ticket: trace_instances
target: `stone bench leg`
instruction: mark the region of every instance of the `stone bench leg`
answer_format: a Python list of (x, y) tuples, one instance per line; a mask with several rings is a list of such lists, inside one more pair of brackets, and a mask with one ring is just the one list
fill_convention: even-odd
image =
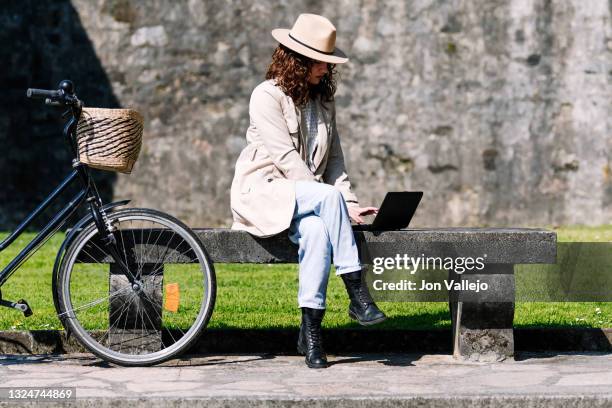
[[(110, 264), (110, 294), (123, 290), (121, 294), (113, 296), (110, 300), (109, 309), (109, 347), (115, 351), (128, 352), (133, 354), (154, 352), (161, 350), (162, 342), (162, 298), (163, 266), (148, 264), (143, 265), (142, 278), (145, 288), (146, 297), (136, 296), (134, 291), (127, 288), (130, 284), (127, 278), (115, 264)], [(134, 266), (131, 270), (138, 270)]]
[(485, 264), (485, 269), (476, 273), (468, 273), (458, 274), (453, 271), (449, 271), (449, 280), (475, 282), (479, 280), (488, 284), (488, 290), (477, 293), (449, 290), (449, 305), (451, 314), (453, 341), (453, 356), (458, 359), (468, 359), (472, 361), (501, 361), (514, 356), (514, 346), (513, 329), (515, 285), (513, 264)]

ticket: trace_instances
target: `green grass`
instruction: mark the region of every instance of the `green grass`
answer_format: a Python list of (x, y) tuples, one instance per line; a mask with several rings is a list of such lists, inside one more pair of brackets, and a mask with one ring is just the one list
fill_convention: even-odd
[[(215, 264), (218, 288), (216, 305), (209, 328), (295, 328), (299, 326), (300, 315), (297, 306), (298, 270), (296, 265)], [(17, 271), (2, 288), (3, 298), (13, 300), (25, 298), (34, 311), (34, 315), (25, 319), (21, 313), (5, 308), (0, 308), (0, 330), (49, 329), (62, 329), (61, 324), (55, 314), (51, 290), (51, 275), (56, 253), (63, 239), (63, 234), (57, 234)], [(612, 327), (612, 303), (542, 303), (520, 302), (516, 304), (515, 327)], [(448, 306), (446, 302), (416, 303), (379, 302), (380, 306), (390, 318), (376, 327), (381, 329), (398, 328), (422, 329), (451, 327)], [(348, 301), (341, 279), (335, 276), (333, 267), (330, 276), (327, 299), (328, 307), (323, 325), (328, 328), (360, 327), (348, 318), (346, 311)], [(612, 241), (612, 226), (597, 227), (565, 227), (557, 230), (559, 241)], [(35, 234), (24, 234), (20, 239), (0, 255), (0, 265), (5, 265)], [(100, 316), (99, 321), (103, 325), (104, 317)]]

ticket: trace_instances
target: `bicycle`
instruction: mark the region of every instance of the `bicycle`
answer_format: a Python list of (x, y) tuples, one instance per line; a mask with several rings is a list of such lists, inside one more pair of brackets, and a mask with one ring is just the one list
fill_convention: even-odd
[[(0, 243), (0, 252), (12, 244), (38, 216), (72, 184), (80, 183), (80, 190), (0, 272), (0, 289), (17, 269), (69, 220), (81, 205), (89, 206), (89, 212), (68, 231), (56, 257), (53, 270), (52, 291), (56, 312), (68, 335), (72, 334), (87, 349), (104, 360), (126, 366), (145, 366), (161, 363), (188, 349), (197, 339), (211, 318), (216, 296), (216, 277), (213, 263), (197, 235), (187, 226), (176, 218), (156, 210), (144, 208), (122, 208), (130, 199), (103, 204), (91, 174), (91, 168), (79, 158), (78, 126), (84, 103), (75, 95), (73, 82), (64, 79), (56, 90), (27, 89), (27, 98), (44, 100), (46, 105), (68, 107), (63, 133), (73, 157), (72, 170), (59, 186)], [(23, 298), (16, 302), (3, 299), (0, 290), (0, 305), (21, 311), (27, 317), (34, 312)]]

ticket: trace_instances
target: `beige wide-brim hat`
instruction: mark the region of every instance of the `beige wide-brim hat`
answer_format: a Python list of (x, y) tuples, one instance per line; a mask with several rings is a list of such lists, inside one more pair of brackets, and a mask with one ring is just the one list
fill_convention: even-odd
[(271, 31), (272, 36), (280, 43), (294, 51), (315, 60), (336, 64), (346, 63), (348, 59), (344, 53), (339, 49), (335, 47), (336, 33), (336, 27), (326, 18), (319, 15), (304, 13), (306, 14), (300, 14), (291, 29), (278, 28)]

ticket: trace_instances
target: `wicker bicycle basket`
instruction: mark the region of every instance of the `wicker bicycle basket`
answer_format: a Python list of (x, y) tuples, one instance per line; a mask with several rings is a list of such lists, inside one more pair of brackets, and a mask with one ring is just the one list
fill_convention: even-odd
[(77, 143), (80, 162), (94, 168), (130, 174), (138, 157), (142, 142), (143, 118), (136, 110), (127, 109), (83, 108), (77, 127)]

